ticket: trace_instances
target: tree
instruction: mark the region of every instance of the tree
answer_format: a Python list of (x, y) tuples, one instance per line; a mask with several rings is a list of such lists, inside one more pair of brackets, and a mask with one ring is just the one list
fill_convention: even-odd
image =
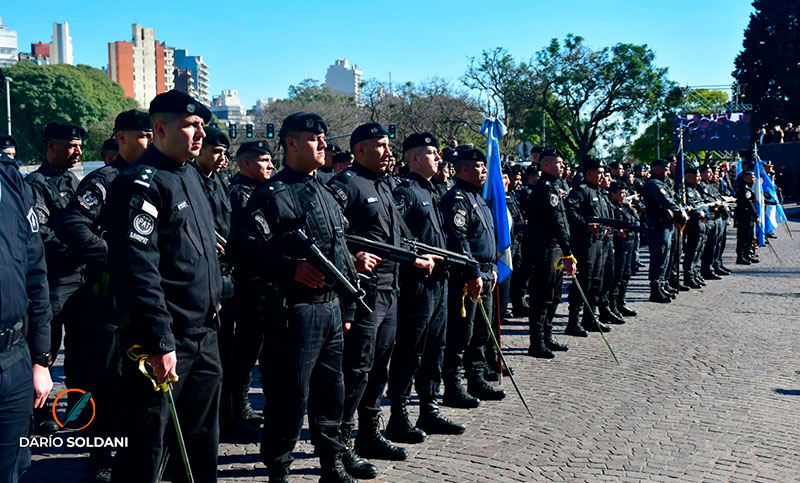
[[(11, 86), (11, 101), (13, 132), (18, 144), (18, 158), (28, 161), (35, 161), (40, 157), (44, 127), (52, 120), (60, 119), (78, 123), (85, 127), (89, 134), (84, 141), (83, 160), (98, 160), (103, 141), (110, 136), (114, 117), (120, 112), (138, 107), (136, 101), (125, 96), (121, 87), (110, 79), (104, 72), (86, 65), (73, 66), (64, 64), (42, 66), (24, 62), (6, 68), (6, 74), (13, 79)], [(3, 102), (1, 113), (5, 118), (5, 106)]]
[(554, 38), (549, 46), (539, 51), (529, 63), (521, 65), (519, 96), (521, 103), (543, 109), (552, 120), (557, 133), (579, 161), (594, 148), (598, 140), (634, 133), (642, 120), (655, 111), (666, 95), (669, 84), (666, 78), (667, 68), (657, 68), (653, 63), (655, 54), (645, 45), (619, 44), (593, 51), (583, 43), (583, 38), (569, 34), (562, 44)]
[(756, 11), (751, 15), (749, 24), (744, 34), (743, 49), (735, 59), (735, 68), (732, 74), (743, 87), (745, 95), (743, 101), (754, 105), (755, 121), (760, 125), (777, 122), (796, 122), (800, 111), (800, 3), (796, 1), (776, 0), (756, 0), (752, 3)]

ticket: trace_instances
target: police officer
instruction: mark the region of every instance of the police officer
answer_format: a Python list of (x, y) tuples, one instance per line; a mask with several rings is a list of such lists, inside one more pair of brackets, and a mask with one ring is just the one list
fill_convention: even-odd
[[(622, 324), (626, 323), (622, 315), (617, 312), (616, 308), (616, 304), (613, 298), (613, 290), (615, 283), (618, 268), (616, 264), (616, 259), (614, 251), (614, 238), (619, 232), (618, 228), (606, 227), (606, 236), (603, 237), (602, 254), (603, 265), (602, 272), (602, 281), (598, 296), (598, 308), (600, 321), (607, 324)], [(600, 189), (599, 193), (605, 202), (610, 218), (615, 218), (613, 209), (607, 191), (610, 186), (612, 181), (612, 177), (610, 172), (606, 171), (601, 178)], [(622, 170), (621, 166), (617, 169)]]
[(252, 255), (247, 248), (248, 226), (253, 221), (245, 208), (253, 192), (272, 176), (274, 169), (272, 151), (267, 140), (244, 142), (235, 155), (240, 170), (233, 178), (230, 185), (231, 215), (231, 228), (226, 251), (233, 265), (235, 316), (236, 323), (234, 336), (235, 344), (235, 369), (226, 376), (231, 387), (233, 414), (239, 420), (251, 426), (259, 426), (264, 420), (253, 408), (248, 397), (252, 370), (262, 350), (265, 326), (268, 322), (268, 317), (274, 314), (282, 315), (283, 311), (274, 309), (284, 306), (278, 285), (265, 279), (251, 264)]
[[(491, 318), (493, 313), (492, 292), (497, 281), (496, 255), (497, 251), (492, 214), (480, 193), (487, 176), (485, 153), (477, 149), (464, 149), (454, 152), (453, 161), (456, 171), (455, 185), (442, 197), (441, 204), (449, 249), (467, 255), (480, 263), (479, 267), (452, 275), (448, 283), (448, 321), (443, 369), (443, 378), (445, 386), (443, 402), (449, 406), (463, 408), (476, 408), (482, 400), (502, 400), (506, 392), (494, 388), (485, 381), (486, 364), (485, 349), (489, 339), (488, 328), (476, 301), (480, 296), (486, 315)], [(466, 393), (461, 383), (461, 370), (466, 372), (468, 384)]]
[(676, 217), (680, 218), (680, 209), (677, 205), (672, 191), (667, 182), (669, 174), (669, 161), (658, 159), (651, 163), (651, 177), (645, 185), (643, 196), (646, 211), (645, 216), (647, 227), (647, 236), (650, 259), (649, 263), (650, 301), (660, 303), (669, 303), (672, 299), (665, 288), (667, 281), (669, 258), (675, 227), (672, 225)]
[[(583, 174), (583, 182), (572, 189), (566, 201), (565, 206), (570, 225), (572, 250), (583, 267), (578, 273), (578, 280), (593, 311), (598, 305), (603, 282), (604, 250), (604, 241), (610, 234), (608, 228), (596, 223), (588, 223), (585, 217), (610, 217), (608, 205), (600, 187), (601, 180), (604, 178), (605, 166), (602, 161), (589, 155), (582, 164)], [(582, 322), (578, 319), (584, 303), (575, 285), (571, 285), (569, 292), (569, 318), (565, 334), (582, 337), (588, 336), (586, 331), (611, 331), (609, 327), (591, 317), (588, 308), (584, 310)]]
[[(173, 90), (156, 96), (150, 104), (149, 114), (154, 137), (153, 143), (138, 160), (113, 181), (108, 194), (109, 227), (108, 232), (110, 279), (121, 322), (120, 341), (122, 352), (138, 344), (158, 383), (173, 379), (172, 390), (193, 474), (198, 481), (216, 481), (218, 442), (218, 412), (221, 384), (221, 368), (217, 336), (219, 303), (222, 290), (212, 213), (205, 195), (200, 174), (187, 161), (199, 155), (205, 135), (203, 127), (212, 115), (205, 106), (186, 94)], [(165, 445), (165, 432), (171, 424), (167, 401), (138, 370), (137, 363), (126, 358), (123, 362), (125, 421), (128, 447), (118, 450), (112, 474), (113, 481), (155, 481)]]
[(4, 135), (0, 137), (0, 153), (4, 153), (13, 159), (16, 157), (16, 148), (17, 150), (16, 140), (10, 135)]
[(115, 137), (112, 137), (104, 141), (100, 153), (101, 157), (105, 164), (109, 164), (111, 162), (116, 159), (119, 153), (119, 147)]
[[(118, 345), (117, 321), (113, 318), (114, 306), (110, 292), (107, 261), (108, 253), (107, 241), (103, 237), (108, 227), (107, 197), (110, 185), (119, 173), (143, 154), (152, 140), (152, 132), (147, 113), (135, 109), (119, 113), (114, 122), (114, 138), (119, 150), (117, 157), (109, 163), (85, 176), (78, 186), (74, 196), (60, 213), (55, 228), (56, 235), (85, 266), (85, 283), (81, 288), (86, 303), (66, 335), (65, 343), (67, 355), (75, 369), (71, 386), (92, 392), (97, 404), (95, 420), (90, 429), (95, 434), (102, 437), (112, 436), (116, 431), (114, 409), (118, 390), (120, 355)], [(108, 481), (112, 462), (110, 448), (94, 448), (90, 451), (89, 472), (96, 479)]]
[(709, 208), (705, 206), (705, 201), (697, 188), (700, 179), (697, 167), (689, 166), (684, 169), (686, 188), (686, 201), (689, 217), (684, 230), (684, 257), (683, 262), (684, 284), (692, 289), (698, 289), (706, 284), (700, 273), (700, 259), (706, 243), (708, 226), (705, 221), (709, 218)]
[(530, 345), (528, 354), (533, 357), (550, 359), (554, 357), (553, 351), (566, 351), (569, 347), (552, 339), (552, 322), (561, 299), (563, 272), (555, 268), (554, 263), (563, 258), (564, 269), (570, 276), (576, 272), (577, 265), (571, 251), (569, 225), (563, 201), (556, 182), (563, 175), (564, 163), (561, 153), (555, 149), (544, 149), (539, 156), (543, 175), (538, 183), (533, 186), (526, 211), (530, 214), (528, 221), (528, 232), (529, 242), (525, 259), (531, 264), (527, 272), (531, 274), (530, 284), (531, 308), (529, 320), (530, 328)]
[[(616, 312), (621, 316), (636, 316), (637, 312), (626, 305), (625, 299), (629, 282), (633, 269), (633, 256), (639, 233), (626, 229), (615, 230), (613, 242), (614, 246), (614, 263), (615, 267), (613, 285), (610, 302)], [(628, 193), (626, 186), (616, 181), (612, 181), (607, 191), (610, 202), (609, 207), (612, 213), (613, 217), (631, 225), (639, 225), (639, 221), (634, 209), (625, 199)]]
[(516, 193), (521, 184), (521, 173), (516, 167), (508, 166), (502, 171), (509, 179), (509, 187), (506, 192), (506, 203), (513, 222), (512, 237), (512, 265), (515, 269), (507, 280), (508, 288), (508, 296), (511, 300), (513, 317), (527, 316), (530, 310), (524, 300), (526, 283), (521, 278), (523, 274), (517, 274), (517, 269), (523, 266), (523, 245), (527, 230), (526, 221), (523, 215), (523, 210), (518, 201)]
[(262, 459), (269, 469), (270, 482), (288, 482), (289, 467), (293, 459), (291, 453), (299, 438), (304, 416), (307, 408), (312, 443), (321, 462), (323, 482), (354, 482), (341, 463), (343, 449), (340, 432), (344, 387), (342, 371), (343, 330), (350, 325), (354, 315), (354, 304), (344, 305), (325, 281), (321, 272), (305, 259), (305, 255), (291, 236), (293, 230), (301, 228), (314, 240), (322, 253), (354, 283), (357, 275), (343, 237), (347, 222), (331, 192), (315, 176), (316, 170), (324, 164), (326, 123), (317, 114), (300, 112), (287, 116), (278, 132), (285, 155), (284, 168), (254, 192), (247, 207), (252, 216), (261, 248), (250, 262), (267, 278), (281, 285), (287, 304), (285, 318), (271, 317), (265, 330), (264, 364), (261, 368), (263, 385), (266, 398), (264, 431), (260, 450)]
[[(398, 264), (365, 252), (357, 252), (358, 269), (371, 274), (367, 305), (374, 309), (369, 313), (362, 309), (357, 311), (352, 329), (345, 334), (343, 368), (345, 383), (345, 396), (343, 418), (343, 434), (347, 436), (354, 425), (354, 415), (358, 409), (359, 429), (354, 449), (361, 457), (404, 461), (408, 455), (406, 450), (390, 443), (380, 433), (381, 400), (388, 379), (389, 363), (394, 345), (397, 321)], [(345, 215), (351, 222), (350, 231), (356, 235), (398, 246), (400, 242), (400, 216), (396, 209), (387, 177), (392, 158), (387, 131), (379, 123), (369, 123), (356, 127), (350, 138), (350, 146), (356, 162), (347, 170), (333, 178), (329, 183), (339, 195)], [(434, 263), (429, 259), (418, 259), (414, 264), (417, 269), (431, 272)], [(353, 463), (349, 457), (345, 460), (346, 467), (353, 469)]]
[[(447, 273), (443, 265), (438, 265), (433, 273), (427, 274), (411, 267), (401, 267), (401, 277), (398, 318), (404, 322), (397, 329), (396, 346), (391, 361), (387, 395), (392, 402), (391, 415), (386, 430), (387, 437), (395, 442), (416, 443), (424, 441), (426, 434), (462, 434), (466, 426), (450, 421), (439, 413), (438, 398), (441, 381), (441, 369), (444, 353), (447, 313)], [(438, 140), (430, 133), (414, 133), (403, 141), (404, 158), (410, 170), (408, 177), (402, 180), (393, 193), (401, 214), (412, 235), (423, 243), (439, 248), (446, 248), (442, 215), (434, 187), (430, 180), (437, 170), (440, 161)], [(420, 414), (415, 427), (409, 422), (407, 405), (413, 381), (420, 400)]]
[(451, 165), (449, 161), (449, 156), (445, 157), (443, 154), (442, 159), (439, 163), (437, 171), (431, 179), (431, 181), (435, 189), (436, 194), (439, 199), (452, 187), (453, 182), (451, 179)]
[(754, 256), (753, 242), (755, 235), (755, 224), (758, 223), (758, 212), (756, 207), (755, 196), (752, 187), (755, 182), (755, 177), (753, 171), (748, 170), (743, 172), (740, 177), (741, 181), (737, 189), (737, 203), (734, 214), (737, 226), (737, 240), (736, 251), (737, 255), (736, 264), (747, 265), (759, 262)]
[[(30, 186), (24, 183), (14, 159), (5, 153), (0, 153), (0, 188), (2, 195), (0, 206), (0, 251), (8, 257), (0, 279), (3, 291), (2, 303), (0, 307), (0, 375), (4, 381), (0, 389), (0, 481), (16, 481), (30, 465), (30, 448), (20, 448), (20, 438), (29, 436), (33, 408), (43, 407), (52, 388), (52, 382), (49, 371), (50, 325), (51, 317), (44, 251), (37, 216), (33, 209), (34, 199)], [(22, 322), (27, 316), (27, 324)]]
[[(48, 271), (49, 293), (53, 315), (51, 326), (51, 365), (54, 363), (61, 345), (62, 327), (67, 331), (70, 322), (78, 318), (85, 305), (76, 294), (83, 282), (81, 262), (56, 235), (53, 229), (58, 214), (73, 196), (78, 185), (78, 178), (69, 170), (78, 163), (82, 152), (82, 140), (86, 132), (80, 125), (64, 121), (54, 121), (45, 126), (45, 160), (38, 169), (24, 179), (32, 186), (36, 200), (34, 207), (40, 225), (39, 232), (43, 240)], [(58, 426), (52, 418), (52, 412), (46, 407), (36, 413), (36, 432), (40, 434), (51, 434), (58, 430)], [(79, 373), (67, 356), (64, 362), (68, 387), (73, 387), (71, 379)], [(70, 396), (77, 393), (71, 391)], [(76, 398), (69, 400), (74, 403)]]
[(697, 187), (706, 202), (717, 202), (711, 208), (711, 215), (707, 221), (708, 237), (701, 259), (701, 273), (705, 279), (714, 279), (714, 275), (720, 277), (729, 275), (731, 271), (722, 264), (722, 255), (726, 243), (727, 233), (727, 221), (730, 216), (728, 206), (722, 193), (715, 182), (715, 171), (713, 166), (707, 164), (700, 167), (700, 173), (702, 180)]
[(331, 143), (327, 145), (325, 152), (325, 164), (318, 169), (316, 175), (320, 182), (326, 185), (337, 173), (334, 169), (334, 158), (337, 154), (342, 152), (342, 149), (337, 144)]

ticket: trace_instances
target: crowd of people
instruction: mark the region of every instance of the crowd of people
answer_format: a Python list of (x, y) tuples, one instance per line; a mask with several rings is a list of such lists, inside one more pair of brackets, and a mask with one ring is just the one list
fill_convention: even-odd
[(790, 143), (800, 141), (800, 126), (796, 126), (790, 122), (783, 127), (779, 124), (775, 124), (770, 127), (763, 127), (756, 131), (755, 136), (755, 141), (759, 144)]
[[(3, 279), (0, 330), (0, 369), (15, 383), (2, 386), (0, 429), (0, 481), (15, 481), (31, 460), (18, 439), (28, 434), (33, 406), (36, 434), (51, 435), (63, 426), (53, 420), (50, 372), (63, 342), (66, 386), (91, 392), (97, 414), (86, 431), (95, 436), (125, 435), (128, 445), (115, 451), (101, 446), (90, 450), (89, 473), (93, 481), (157, 481), (166, 466), (175, 481), (184, 477), (167, 400), (127, 354), (139, 354), (157, 384), (170, 383), (194, 481), (216, 481), (219, 438), (256, 440), (262, 426), (260, 452), (271, 482), (286, 482), (305, 414), (324, 482), (347, 482), (378, 477), (379, 470), (368, 459), (406, 461), (409, 451), (396, 443), (419, 444), (432, 434), (461, 435), (467, 427), (442, 415), (438, 404), (467, 410), (507, 396), (495, 384), (502, 369), (491, 336), (506, 316), (529, 317), (531, 357), (550, 358), (569, 347), (553, 337), (553, 319), (561, 299), (564, 272), (571, 277), (567, 336), (586, 337), (638, 314), (625, 300), (631, 274), (647, 266), (638, 257), (643, 244), (649, 245), (650, 302), (670, 303), (680, 290), (696, 289), (731, 273), (722, 263), (729, 217), (738, 220), (737, 264), (758, 263), (752, 238), (756, 214), (752, 170), (738, 177), (734, 210), (724, 168), (708, 165), (686, 168), (686, 201), (678, 198), (671, 176), (677, 162), (674, 156), (634, 166), (587, 157), (578, 165), (567, 165), (558, 149), (536, 148), (530, 166), (503, 166), (509, 215), (513, 220), (513, 275), (499, 282), (493, 214), (481, 194), (488, 175), (484, 151), (455, 143), (443, 150), (433, 133), (414, 133), (403, 140), (396, 159), (386, 129), (378, 123), (362, 124), (351, 133), (348, 151), (325, 141), (328, 125), (318, 114), (298, 112), (282, 120), (277, 147), (262, 139), (244, 142), (231, 157), (229, 136), (211, 126), (209, 109), (186, 94), (171, 90), (154, 98), (147, 111), (126, 111), (117, 116), (105, 166), (79, 180), (70, 170), (80, 159), (85, 130), (72, 122), (53, 121), (44, 129), (44, 163), (23, 181), (9, 148), (0, 155), (2, 182), (2, 244), (12, 258)], [(251, 372), (257, 365), (266, 403), (262, 415), (249, 402)], [(413, 389), (419, 398), (419, 418), (412, 423), (408, 408)], [(382, 398), (390, 399), (390, 418), (382, 431)], [(239, 172), (229, 180), (223, 170), (234, 157)], [(68, 408), (79, 404), (80, 392), (70, 392)]]

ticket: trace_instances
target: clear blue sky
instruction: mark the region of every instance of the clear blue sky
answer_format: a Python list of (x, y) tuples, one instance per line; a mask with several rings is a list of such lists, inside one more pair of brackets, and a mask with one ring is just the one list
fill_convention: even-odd
[(547, 44), (552, 37), (562, 38), (568, 33), (580, 35), (594, 48), (612, 45), (619, 42), (647, 44), (657, 53), (656, 64), (669, 68), (669, 77), (683, 85), (730, 84), (734, 58), (741, 48), (743, 33), (753, 9), (749, 0), (707, 0), (627, 1), (613, 0), (445, 2), (411, 0), (330, 2), (270, 1), (181, 1), (148, 2), (87, 0), (77, 2), (5, 0), (0, 7), (3, 23), (19, 33), (20, 50), (28, 52), (31, 41), (50, 41), (53, 21), (69, 22), (75, 61), (100, 68), (108, 63), (107, 42), (131, 39), (131, 23), (155, 28), (156, 38), (171, 46), (188, 49), (191, 55), (201, 55), (209, 66), (212, 97), (224, 89), (237, 89), (245, 105), (249, 107), (259, 98), (286, 96), (288, 86), (309, 77), (323, 81), (327, 67), (338, 58), (347, 58), (362, 69), (365, 77), (387, 80), (391, 71), (393, 82), (420, 81), (435, 75), (457, 81), (468, 65), (468, 59), (496, 46), (506, 47), (516, 58), (527, 59)]

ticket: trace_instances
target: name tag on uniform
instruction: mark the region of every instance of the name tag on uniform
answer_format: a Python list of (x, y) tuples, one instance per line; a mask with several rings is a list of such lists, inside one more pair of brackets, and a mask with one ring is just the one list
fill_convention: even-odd
[(591, 200), (595, 202), (599, 201), (600, 200), (596, 197)]
[(429, 201), (423, 201), (422, 204), (422, 206), (428, 206), (432, 203)]
[(378, 198), (376, 197), (369, 197), (371, 198), (367, 198), (366, 202), (369, 204), (373, 203), (378, 202)]
[(180, 211), (188, 207), (189, 206), (188, 202), (184, 201), (181, 202), (174, 208), (178, 211)]

